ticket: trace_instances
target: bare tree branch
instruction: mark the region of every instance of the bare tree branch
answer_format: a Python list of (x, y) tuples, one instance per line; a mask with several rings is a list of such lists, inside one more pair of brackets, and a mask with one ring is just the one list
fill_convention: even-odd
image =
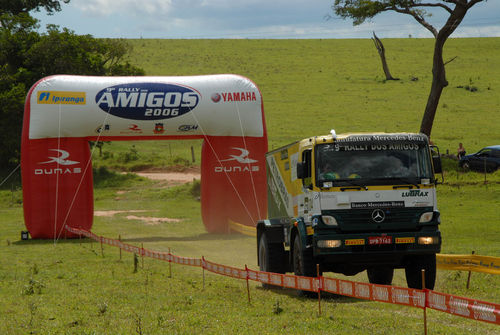
[(444, 61), (444, 65), (448, 65), (446, 64), (450, 63), (455, 60), (458, 56), (456, 56), (454, 57), (449, 60), (445, 62)]
[(418, 12), (411, 10), (408, 8), (399, 8), (395, 6), (394, 6), (389, 10), (392, 10), (399, 13), (411, 15), (417, 22), (432, 33), (434, 37), (437, 37), (438, 32), (436, 28), (426, 21)]

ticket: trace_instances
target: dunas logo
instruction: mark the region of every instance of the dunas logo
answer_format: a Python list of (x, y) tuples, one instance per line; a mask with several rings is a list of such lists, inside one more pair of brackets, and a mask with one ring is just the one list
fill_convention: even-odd
[(201, 98), (201, 94), (195, 90), (189, 87), (172, 84), (154, 83), (132, 83), (117, 85), (105, 88), (97, 93), (95, 100), (100, 109), (112, 115), (126, 119), (141, 120), (154, 120), (167, 119), (183, 115), (196, 108)]

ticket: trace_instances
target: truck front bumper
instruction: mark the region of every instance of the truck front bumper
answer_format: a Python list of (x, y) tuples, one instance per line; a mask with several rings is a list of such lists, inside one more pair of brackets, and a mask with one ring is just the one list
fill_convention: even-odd
[(334, 234), (313, 234), (311, 242), (314, 246), (314, 256), (327, 256), (343, 258), (348, 255), (357, 255), (362, 259), (370, 258), (370, 256), (395, 254), (399, 255), (424, 254), (439, 253), (441, 245), (441, 235), (439, 230), (424, 230), (417, 232), (378, 233)]

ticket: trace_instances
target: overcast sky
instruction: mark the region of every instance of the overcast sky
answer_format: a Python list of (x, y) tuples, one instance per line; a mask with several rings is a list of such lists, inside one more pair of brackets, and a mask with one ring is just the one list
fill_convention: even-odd
[[(382, 14), (359, 26), (353, 26), (351, 20), (344, 20), (334, 17), (327, 21), (326, 16), (333, 15), (331, 8), (333, 0), (142, 0), (71, 0), (70, 4), (62, 4), (62, 11), (49, 16), (42, 12), (33, 14), (41, 21), (42, 28), (51, 23), (73, 30), (78, 35), (90, 34), (96, 37), (125, 38), (302, 38), (370, 38), (373, 30), (380, 38), (412, 37), (433, 37), (430, 33), (409, 16), (392, 12)], [(500, 0), (492, 0), (474, 5), (452, 37), (500, 37)], [(438, 29), (445, 23), (446, 13), (442, 10), (435, 10), (430, 20)]]

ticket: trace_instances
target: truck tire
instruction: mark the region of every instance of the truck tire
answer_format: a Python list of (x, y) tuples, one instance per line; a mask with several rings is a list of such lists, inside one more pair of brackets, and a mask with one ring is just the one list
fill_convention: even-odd
[(312, 249), (308, 249), (303, 246), (301, 242), (300, 236), (297, 234), (294, 241), (293, 258), (293, 268), (295, 275), (312, 277), (316, 277), (316, 270), (313, 258), (313, 254)]
[[(263, 232), (261, 236), (259, 241), (258, 254), (259, 265), (260, 271), (270, 272), (277, 273), (285, 273), (286, 265), (286, 254), (282, 243), (269, 243), (265, 232)], [(269, 287), (269, 285), (263, 283), (263, 287)]]
[(434, 289), (436, 278), (436, 257), (435, 253), (430, 255), (426, 255), (412, 256), (406, 266), (405, 271), (407, 284), (409, 288), (422, 289), (422, 280), (421, 269), (425, 270), (425, 284), (426, 288), (431, 290)]
[(379, 267), (377, 268), (371, 268), (367, 269), (367, 275), (370, 283), (374, 284), (385, 285), (391, 285), (392, 283), (394, 273), (394, 269), (393, 268), (383, 267)]
[[(294, 274), (299, 276), (316, 277), (316, 271), (314, 262), (312, 249), (303, 248), (300, 237), (297, 233), (294, 240), (293, 257), (293, 266)], [(316, 293), (310, 291), (298, 290), (298, 295), (303, 297), (312, 298), (316, 296)]]

